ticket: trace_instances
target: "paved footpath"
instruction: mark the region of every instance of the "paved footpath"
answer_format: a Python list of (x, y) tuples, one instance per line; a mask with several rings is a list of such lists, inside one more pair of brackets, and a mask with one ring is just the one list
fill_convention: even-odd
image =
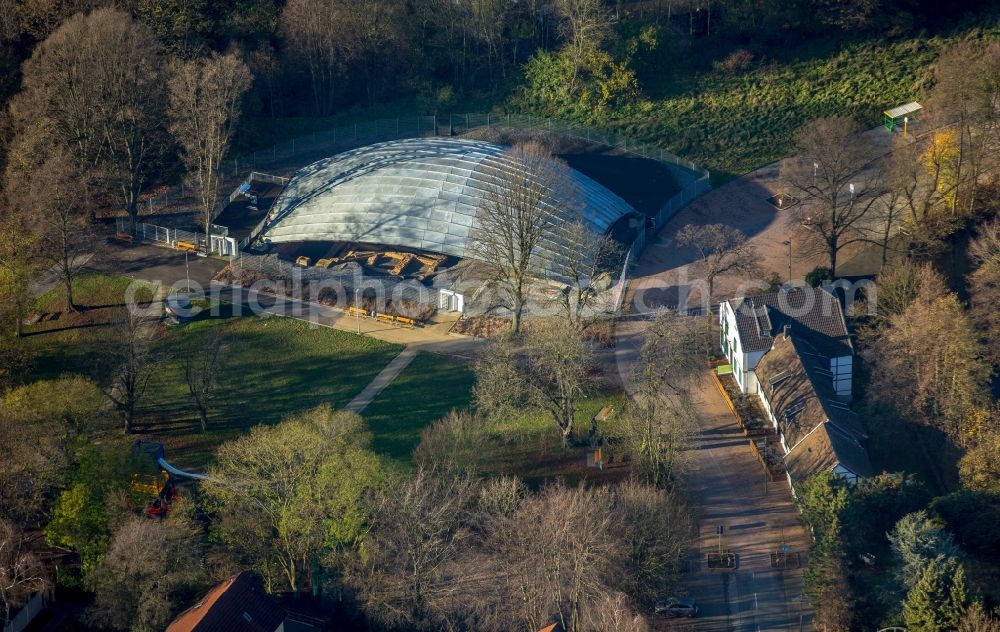
[(383, 368), (364, 389), (345, 406), (345, 410), (360, 414), (378, 395), (387, 386), (409, 365), (419, 352), (419, 347), (414, 345), (407, 347)]
[[(752, 453), (747, 440), (707, 371), (705, 377), (694, 390), (694, 404), (701, 426), (693, 445), (692, 468), (687, 477), (688, 488), (699, 511), (700, 536), (692, 545), (692, 570), (681, 577), (681, 583), (699, 604), (700, 612), (697, 618), (680, 622), (655, 621), (656, 629), (722, 632), (746, 632), (811, 630), (811, 609), (803, 594), (802, 569), (778, 570), (770, 568), (770, 554), (783, 544), (806, 559), (809, 537), (792, 502), (787, 481), (768, 483), (766, 494), (763, 469)], [(627, 389), (631, 383), (630, 377), (648, 322), (631, 320), (617, 323), (614, 362)], [(706, 554), (718, 550), (718, 525), (725, 526), (724, 546), (740, 558), (736, 571), (709, 570), (705, 563)]]
[[(809, 538), (792, 501), (787, 481), (766, 483), (762, 468), (713, 381), (706, 375), (696, 393), (696, 405), (702, 425), (696, 444), (695, 470), (690, 475), (691, 490), (700, 500), (700, 535), (697, 547), (699, 562), (687, 577), (689, 589), (702, 608), (695, 630), (748, 632), (811, 629), (811, 611), (804, 595), (802, 569), (772, 569), (770, 555), (784, 545), (798, 553), (805, 563)], [(707, 569), (705, 562), (706, 553), (718, 550), (717, 527), (724, 526), (723, 547), (738, 555), (738, 567), (733, 573)]]

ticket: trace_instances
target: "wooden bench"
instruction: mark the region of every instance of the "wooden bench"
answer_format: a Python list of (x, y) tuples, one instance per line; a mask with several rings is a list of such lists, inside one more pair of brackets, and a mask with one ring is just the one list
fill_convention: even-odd
[(131, 233), (121, 232), (116, 232), (115, 239), (122, 242), (131, 244), (135, 242), (135, 237)]
[(347, 310), (350, 315), (362, 316), (367, 317), (367, 311), (361, 308), (351, 306)]
[(193, 252), (197, 250), (197, 245), (190, 242), (182, 241), (177, 241), (175, 245), (178, 250)]
[(393, 323), (394, 317), (388, 314), (376, 313), (375, 318), (380, 321), (389, 323)]
[(402, 325), (409, 328), (413, 328), (418, 323), (413, 319), (401, 316), (397, 316), (396, 321)]

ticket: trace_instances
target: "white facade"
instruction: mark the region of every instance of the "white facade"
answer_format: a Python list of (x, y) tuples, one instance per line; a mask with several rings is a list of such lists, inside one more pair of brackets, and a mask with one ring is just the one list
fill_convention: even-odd
[[(761, 391), (754, 369), (768, 350), (747, 352), (740, 338), (735, 312), (730, 301), (723, 301), (720, 306), (720, 346), (733, 368), (733, 374), (742, 392), (749, 394), (761, 393)], [(852, 392), (853, 355), (847, 355), (827, 359), (831, 378), (835, 391), (840, 398), (850, 400)]]
[(760, 391), (756, 376), (753, 370), (767, 351), (758, 351), (747, 353), (740, 340), (735, 313), (729, 301), (727, 301), (720, 304), (720, 321), (721, 325), (720, 342), (723, 351), (733, 368), (733, 375), (743, 393), (756, 393)]

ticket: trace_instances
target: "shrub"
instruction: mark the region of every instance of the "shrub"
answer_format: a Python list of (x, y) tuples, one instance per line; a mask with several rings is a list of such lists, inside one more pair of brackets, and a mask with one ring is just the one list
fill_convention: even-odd
[(818, 266), (805, 275), (805, 282), (811, 287), (818, 287), (826, 281), (832, 281), (834, 277), (832, 269), (826, 266)]
[(737, 49), (721, 61), (714, 62), (713, 66), (716, 71), (732, 75), (739, 74), (749, 68), (755, 58), (754, 54), (745, 49)]

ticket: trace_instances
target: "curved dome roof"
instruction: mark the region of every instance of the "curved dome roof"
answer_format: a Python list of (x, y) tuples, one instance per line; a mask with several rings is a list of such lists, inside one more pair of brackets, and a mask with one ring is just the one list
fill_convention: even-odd
[[(449, 138), (419, 138), (381, 143), (352, 150), (314, 163), (296, 172), (275, 203), (262, 236), (276, 243), (308, 241), (367, 242), (429, 251), (460, 257), (474, 256), (468, 242), (476, 221), (480, 199), (487, 185), (485, 173), (495, 173), (506, 147), (486, 142)], [(557, 223), (574, 220), (581, 214), (586, 225), (595, 232), (604, 235), (619, 218), (635, 212), (630, 205), (598, 183), (573, 169), (569, 172), (577, 190), (578, 204), (545, 204)], [(541, 243), (539, 255), (547, 263), (551, 276), (559, 278), (560, 254), (574, 245), (548, 242)]]

